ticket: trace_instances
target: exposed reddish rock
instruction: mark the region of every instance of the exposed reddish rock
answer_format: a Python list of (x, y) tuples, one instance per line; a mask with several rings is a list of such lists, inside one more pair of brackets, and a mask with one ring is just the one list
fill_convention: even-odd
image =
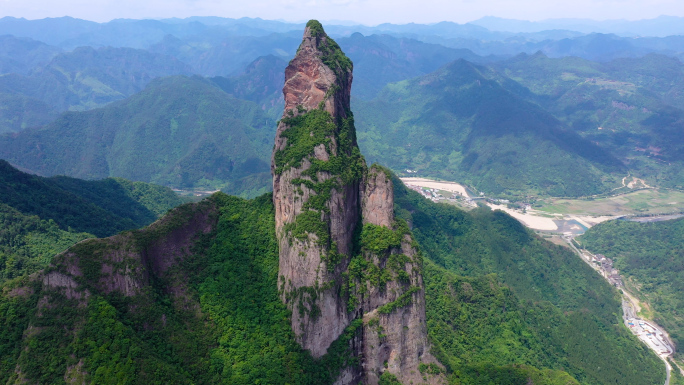
[[(294, 59), (290, 62), (285, 71), (285, 82), (283, 90), (285, 101), (285, 115), (288, 110), (297, 110), (297, 105), (309, 110), (318, 108), (320, 102), (324, 102), (325, 110), (335, 117), (347, 117), (346, 111), (349, 110), (352, 79), (352, 70), (346, 71), (338, 77), (333, 70), (324, 64), (321, 58), (323, 54), (319, 48), (327, 43), (328, 37), (324, 33), (316, 36), (312, 36), (312, 29), (307, 27), (304, 33), (303, 40)], [(331, 87), (335, 91), (330, 95)]]
[[(319, 245), (316, 235), (310, 235), (307, 240), (296, 239), (285, 233), (285, 226), (292, 223), (304, 210), (304, 204), (317, 193), (302, 184), (293, 184), (294, 179), (312, 179), (304, 174), (314, 160), (326, 161), (342, 152), (349, 153), (352, 148), (340, 148), (333, 134), (327, 147), (321, 144), (315, 147), (314, 152), (303, 159), (300, 166), (290, 168), (279, 174), (274, 172), (273, 182), (276, 230), (280, 246), (279, 285), (284, 300), (293, 311), (292, 326), (298, 341), (316, 357), (324, 355), (331, 343), (337, 339), (349, 323), (345, 300), (338, 295), (340, 287), (340, 274), (346, 269), (347, 257), (331, 272), (324, 259), (330, 252), (328, 245)], [(285, 101), (284, 117), (296, 115), (323, 105), (323, 109), (335, 118), (345, 118), (349, 107), (349, 95), (352, 79), (351, 70), (335, 72), (323, 63), (321, 46), (328, 44), (328, 36), (316, 34), (307, 26), (300, 49), (285, 71), (286, 80), (283, 90)], [(346, 256), (350, 256), (354, 230), (359, 220), (359, 180), (344, 184), (338, 176), (325, 172), (318, 172), (316, 176), (320, 183), (334, 178), (338, 187), (332, 189), (327, 205), (329, 211), (321, 214), (321, 219), (326, 225), (330, 238), (336, 247), (334, 251)], [(275, 172), (275, 154), (289, 146), (283, 133), (288, 127), (282, 120), (277, 129), (272, 167)], [(310, 303), (312, 289), (317, 291), (315, 304)]]
[[(412, 245), (413, 240), (410, 234), (403, 235), (399, 245), (383, 251), (362, 251), (362, 257), (391, 278), (386, 284), (378, 285), (366, 280), (348, 283), (347, 269), (354, 253), (359, 253), (353, 238), (359, 224), (381, 226), (400, 232), (393, 215), (394, 201), (392, 183), (387, 171), (376, 165), (367, 170), (362, 159), (357, 163), (364, 170), (355, 180), (328, 172), (332, 167), (317, 168), (315, 174), (309, 169), (322, 162), (340, 161), (339, 155), (358, 152), (349, 102), (352, 78), (351, 65), (340, 51), (331, 56), (331, 46), (338, 50), (338, 46), (326, 36), (317, 22), (310, 22), (306, 28), (301, 46), (287, 68), (284, 88), (285, 110), (277, 129), (272, 163), (276, 232), (279, 244), (279, 288), (283, 300), (292, 311), (291, 325), (298, 342), (315, 357), (322, 357), (331, 345), (355, 319), (363, 319), (363, 325), (349, 343), (353, 354), (359, 359), (361, 366), (344, 368), (335, 384), (376, 384), (384, 371), (392, 373), (403, 383), (426, 383), (418, 368), (420, 363), (438, 363), (429, 353), (425, 316), (425, 300), (420, 257)], [(317, 109), (327, 111), (335, 122), (338, 131), (328, 134), (325, 144), (317, 144), (294, 166), (283, 167), (275, 165), (279, 152), (289, 149), (286, 130), (291, 128), (287, 120)], [(302, 213), (308, 214), (308, 221), (320, 220), (330, 241), (326, 245), (316, 233), (306, 232), (305, 238), (293, 236), (292, 231)], [(351, 138), (344, 147), (338, 137), (343, 123), (352, 131), (344, 134)], [(311, 206), (310, 202), (325, 197), (325, 209)], [(435, 384), (445, 382), (443, 376), (431, 376), (426, 382)], [(322, 186), (327, 183), (334, 186), (322, 193)]]

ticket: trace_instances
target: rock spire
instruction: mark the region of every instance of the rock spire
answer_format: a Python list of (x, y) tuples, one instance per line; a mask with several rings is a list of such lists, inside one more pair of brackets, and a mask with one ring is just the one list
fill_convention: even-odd
[[(420, 363), (437, 364), (429, 352), (425, 319), (425, 304), (420, 255), (415, 248), (411, 233), (405, 223), (394, 219), (392, 181), (388, 171), (379, 166), (367, 168), (358, 148), (350, 100), (353, 65), (334, 40), (328, 37), (319, 22), (312, 20), (307, 24), (301, 45), (286, 69), (284, 86), (285, 110), (277, 128), (272, 164), (276, 230), (280, 249), (278, 286), (282, 299), (292, 311), (292, 327), (298, 342), (316, 358), (324, 356), (336, 341), (347, 344), (357, 364), (342, 369), (337, 384), (377, 384), (381, 375), (393, 375), (403, 382), (424, 383), (424, 379), (418, 368)], [(441, 376), (431, 376), (430, 383), (442, 382)]]

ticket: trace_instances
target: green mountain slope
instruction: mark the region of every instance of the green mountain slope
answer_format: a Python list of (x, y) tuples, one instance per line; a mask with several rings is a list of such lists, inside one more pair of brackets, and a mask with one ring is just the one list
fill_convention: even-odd
[[(524, 365), (566, 371), (581, 383), (658, 384), (664, 375), (662, 362), (624, 328), (621, 319), (621, 306), (616, 292), (596, 273), (568, 249), (547, 242), (534, 235), (516, 220), (502, 212), (481, 208), (467, 213), (449, 205), (432, 203), (406, 188), (395, 178), (395, 198), (397, 214), (408, 222), (423, 252), (430, 261), (426, 265), (425, 281), (429, 332), (442, 361), (457, 373), (482, 372), (482, 363), (488, 363), (494, 373), (505, 369), (505, 365)], [(610, 363), (600, 357), (611, 356)], [(563, 378), (559, 372), (553, 378)]]
[(505, 89), (486, 68), (459, 59), (430, 75), (388, 86), (378, 98), (370, 102), (356, 102), (360, 146), (371, 160), (383, 162), (396, 170), (412, 169), (423, 175), (464, 182), (488, 193), (521, 195), (542, 194), (561, 196), (591, 195), (607, 190), (613, 174), (625, 168), (620, 162), (597, 146), (569, 130), (559, 121), (538, 106)]
[[(346, 356), (347, 337), (337, 341), (323, 358), (314, 361), (294, 340), (288, 314), (277, 293), (278, 250), (274, 230), (274, 209), (270, 193), (250, 201), (218, 193), (199, 204), (185, 205), (167, 214), (163, 220), (145, 229), (128, 232), (109, 239), (82, 242), (61, 256), (39, 278), (15, 280), (6, 285), (0, 300), (0, 345), (4, 350), (0, 378), (4, 382), (20, 379), (57, 383), (66, 377), (96, 382), (151, 383), (158, 382), (256, 384), (331, 384)], [(397, 215), (408, 219), (424, 254), (428, 329), (437, 355), (446, 366), (450, 384), (575, 384), (575, 378), (582, 384), (638, 384), (663, 382), (663, 364), (625, 330), (618, 318), (619, 304), (612, 289), (570, 252), (536, 238), (513, 219), (500, 212), (478, 211), (471, 213), (429, 202), (397, 184)], [(50, 283), (48, 276), (74, 281), (75, 291), (67, 292)], [(105, 284), (108, 275), (126, 272), (130, 283)], [(130, 250), (111, 274), (109, 266), (117, 257), (111, 250)], [(181, 249), (169, 254), (163, 251), (170, 243)], [(141, 266), (150, 266), (149, 275), (138, 273)], [(51, 305), (37, 305), (41, 297)], [(424, 367), (426, 374), (439, 369)]]
[[(199, 204), (182, 206), (148, 229), (120, 235), (110, 240), (94, 240), (79, 244), (55, 263), (53, 271), (60, 272), (76, 258), (85, 275), (77, 281), (92, 294), (86, 307), (77, 306), (78, 299), (61, 296), (40, 283), (27, 278), (12, 283), (0, 300), (0, 320), (3, 324), (0, 341), (4, 353), (0, 368), (0, 380), (23, 378), (61, 384), (65, 376), (94, 382), (203, 384), (216, 383), (245, 384), (320, 384), (331, 383), (338, 373), (343, 355), (331, 353), (317, 363), (295, 343), (285, 306), (280, 300), (276, 287), (278, 260), (273, 208), (270, 194), (249, 202), (219, 193)], [(153, 266), (148, 281), (140, 277), (144, 290), (134, 297), (123, 296), (117, 291), (109, 292), (99, 284), (99, 267), (107, 258), (107, 247), (124, 244), (132, 250), (145, 250), (145, 260), (127, 259), (123, 264), (137, 270), (142, 262), (156, 266), (154, 260), (166, 258), (152, 250), (155, 244), (169, 242), (170, 238), (181, 242), (194, 241), (196, 252), (162, 272)], [(35, 312), (38, 298), (47, 294), (51, 303), (59, 306)], [(21, 333), (30, 324), (42, 331), (22, 342)], [(213, 229), (210, 234), (200, 235), (205, 224)], [(341, 352), (345, 352), (345, 341), (335, 347)], [(183, 287), (180, 292), (167, 291), (172, 287)], [(103, 253), (93, 259), (95, 249)], [(34, 345), (38, 340), (51, 343)]]
[(89, 47), (81, 47), (72, 51), (59, 54), (48, 63), (33, 70), (27, 75), (13, 73), (0, 76), (0, 93), (19, 95), (41, 101), (57, 111), (74, 110), (86, 110), (103, 106), (111, 102), (123, 99), (143, 89), (152, 79), (173, 75), (187, 75), (191, 73), (190, 67), (171, 57), (146, 51), (129, 48), (117, 48), (107, 47), (96, 49)]
[(250, 194), (267, 189), (270, 182), (268, 153), (271, 147), (273, 121), (266, 116), (256, 104), (231, 97), (202, 78), (172, 77), (153, 81), (146, 90), (130, 98), (96, 110), (74, 113), (66, 113), (49, 125), (0, 138), (0, 156), (22, 167), (44, 175), (65, 175), (88, 179), (106, 178), (111, 176), (183, 188), (223, 188), (227, 191)]
[(585, 138), (597, 144), (626, 164), (630, 172), (652, 184), (674, 187), (684, 187), (684, 145), (681, 140), (684, 129), (684, 65), (679, 60), (660, 55), (648, 55), (642, 58), (616, 60), (606, 63), (597, 63), (578, 58), (551, 59), (539, 53), (531, 56), (524, 55), (492, 65), (501, 74), (514, 80), (528, 89), (510, 89), (520, 96), (541, 106)]
[(35, 127), (47, 124), (53, 121), (59, 114), (55, 111), (44, 102), (21, 95), (5, 94), (0, 93), (0, 134), (8, 132), (17, 132), (29, 127)]
[(44, 178), (18, 171), (6, 162), (0, 160), (0, 201), (5, 204), (24, 214), (37, 216), (45, 220), (52, 220), (65, 230), (73, 229), (78, 232), (86, 232), (101, 236), (108, 236), (124, 230), (140, 227), (150, 223), (167, 210), (183, 202), (181, 198), (177, 197), (170, 189), (159, 186), (153, 186), (142, 183), (133, 183), (119, 179), (109, 179), (97, 181), (85, 181), (66, 177)]
[(271, 116), (278, 118), (282, 112), (284, 105), (282, 90), (284, 82), (283, 72), (287, 65), (287, 61), (272, 55), (268, 55), (258, 58), (247, 66), (241, 74), (231, 77), (223, 77), (219, 76), (211, 78), (211, 81), (227, 93), (232, 95), (239, 99), (249, 100), (258, 104)]
[(0, 234), (0, 282), (39, 270), (47, 266), (53, 256), (79, 241), (87, 238), (109, 236), (119, 232), (148, 225), (172, 208), (184, 202), (169, 188), (119, 179), (108, 179), (96, 181), (87, 181), (66, 177), (43, 178), (18, 171), (5, 161), (0, 160), (0, 220), (2, 227)]
[(684, 307), (684, 220), (678, 219), (660, 222), (644, 223), (625, 221), (610, 221), (591, 228), (580, 239), (581, 244), (593, 253), (600, 253), (614, 260), (614, 265), (626, 279), (626, 283), (648, 302), (654, 311), (654, 320), (667, 330), (677, 347), (684, 346), (684, 315), (681, 311)]

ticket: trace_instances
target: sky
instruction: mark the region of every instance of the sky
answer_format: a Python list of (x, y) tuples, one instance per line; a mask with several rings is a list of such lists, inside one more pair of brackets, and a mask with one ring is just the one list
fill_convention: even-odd
[(314, 18), (321, 20), (346, 20), (368, 25), (375, 25), (386, 22), (397, 23), (429, 23), (443, 21), (463, 23), (488, 16), (525, 20), (540, 20), (552, 18), (584, 18), (597, 20), (618, 19), (636, 20), (654, 18), (661, 15), (684, 16), (684, 0), (0, 0), (0, 17), (11, 16), (32, 19), (67, 16), (102, 22), (117, 18), (155, 18), (201, 16), (215, 16), (235, 18), (248, 17), (299, 22)]

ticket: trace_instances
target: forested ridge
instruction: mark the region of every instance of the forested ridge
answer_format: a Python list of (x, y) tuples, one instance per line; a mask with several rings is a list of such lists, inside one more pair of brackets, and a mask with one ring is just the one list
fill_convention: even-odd
[[(541, 369), (563, 370), (581, 383), (659, 383), (664, 374), (662, 363), (647, 347), (642, 345), (622, 324), (620, 302), (617, 292), (567, 248), (551, 244), (535, 235), (515, 219), (502, 212), (482, 208), (466, 212), (449, 205), (430, 202), (395, 179), (395, 210), (400, 218), (407, 220), (427, 259), (425, 277), (429, 333), (442, 361), (456, 372), (471, 373), (507, 371), (505, 365), (529, 365)], [(566, 378), (564, 374), (557, 372), (546, 374), (556, 382)], [(486, 362), (492, 367), (486, 370), (481, 366)], [(611, 361), (602, 360), (610, 355)]]
[[(684, 281), (684, 218), (666, 221), (645, 223), (618, 220), (606, 222), (592, 228), (580, 238), (581, 245), (591, 252), (602, 254), (614, 260), (614, 265), (626, 279), (628, 288), (643, 299), (653, 309), (652, 318), (667, 330), (679, 351), (684, 342)], [(682, 353), (677, 353), (680, 358)]]
[[(2, 326), (3, 381), (20, 378), (14, 369), (19, 365), (23, 378), (61, 384), (66, 370), (70, 377), (100, 382), (147, 383), (228, 383), (313, 384), (332, 383), (342, 365), (352, 363), (345, 347), (356, 331), (352, 326), (321, 360), (315, 360), (294, 341), (286, 310), (277, 293), (278, 256), (271, 194), (250, 201), (218, 193), (201, 203), (183, 206), (169, 213), (159, 225), (118, 235), (115, 241), (89, 240), (71, 248), (74, 257), (60, 256), (46, 272), (66, 272), (76, 262), (84, 275), (77, 279), (80, 289), (92, 293), (84, 308), (77, 297), (70, 299), (26, 276), (6, 283), (0, 305)], [(661, 382), (664, 372), (661, 362), (626, 330), (620, 320), (617, 293), (570, 252), (539, 239), (506, 214), (482, 209), (467, 213), (456, 208), (427, 201), (395, 180), (396, 215), (410, 225), (423, 254), (428, 326), (433, 352), (445, 366), (450, 384), (640, 384)], [(216, 223), (213, 232), (197, 236), (191, 255), (162, 275), (153, 274), (140, 295), (129, 297), (100, 289), (100, 267), (111, 242), (129, 244), (125, 249), (145, 250), (186, 226), (197, 213), (204, 213)], [(37, 301), (46, 296), (54, 306), (40, 308)], [(441, 369), (424, 366), (425, 376)], [(382, 384), (393, 384), (392, 376), (383, 376)], [(29, 326), (38, 331), (21, 337)], [(125, 262), (135, 272), (135, 261)]]
[(125, 230), (133, 229), (150, 224), (170, 209), (185, 202), (170, 189), (141, 182), (132, 182), (117, 178), (94, 181), (87, 181), (66, 177), (44, 178), (19, 171), (5, 161), (0, 160), (0, 219), (2, 226), (0, 233), (0, 281), (32, 273), (48, 266), (52, 257), (79, 241), (88, 238), (109, 236)]
[(254, 196), (266, 191), (270, 179), (267, 153), (270, 149), (273, 121), (255, 103), (234, 98), (203, 78), (180, 76), (154, 80), (144, 91), (124, 100), (90, 111), (65, 113), (49, 125), (24, 131), (19, 134), (0, 137), (0, 156), (26, 169), (45, 175), (67, 175), (78, 178), (93, 179), (117, 177), (181, 188), (223, 189), (227, 192)]
[(369, 159), (390, 165), (393, 170), (414, 170), (423, 175), (465, 183), (489, 194), (506, 195), (526, 195), (579, 196), (605, 192), (614, 180), (616, 174), (624, 171), (624, 165), (611, 154), (601, 150), (597, 145), (585, 140), (538, 106), (509, 91), (492, 77), (491, 70), (459, 59), (429, 75), (389, 85), (373, 101), (356, 103), (360, 147)]

